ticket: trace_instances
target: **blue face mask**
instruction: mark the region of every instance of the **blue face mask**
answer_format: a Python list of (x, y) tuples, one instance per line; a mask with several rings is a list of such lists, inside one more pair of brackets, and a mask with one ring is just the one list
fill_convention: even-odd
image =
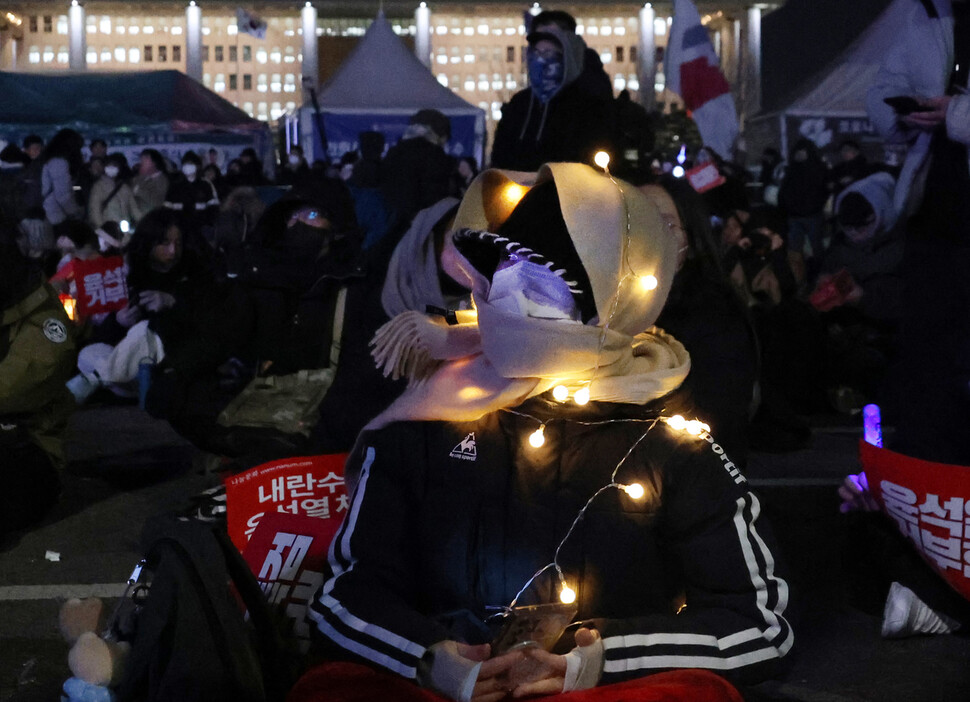
[(536, 97), (543, 103), (547, 103), (554, 96), (561, 86), (564, 75), (564, 63), (561, 55), (543, 57), (530, 50), (527, 57), (529, 83)]

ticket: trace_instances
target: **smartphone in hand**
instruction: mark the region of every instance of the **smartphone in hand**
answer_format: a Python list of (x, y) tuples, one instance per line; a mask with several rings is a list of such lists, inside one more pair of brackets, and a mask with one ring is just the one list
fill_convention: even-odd
[(907, 115), (916, 112), (930, 111), (932, 108), (922, 105), (914, 98), (910, 96), (893, 96), (884, 98), (884, 102), (893, 108), (898, 115)]

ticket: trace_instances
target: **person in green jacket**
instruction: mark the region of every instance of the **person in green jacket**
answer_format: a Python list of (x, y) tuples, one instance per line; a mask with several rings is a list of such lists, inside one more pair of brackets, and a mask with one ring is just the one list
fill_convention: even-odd
[(12, 227), (0, 224), (0, 382), (0, 485), (0, 535), (25, 527), (39, 520), (55, 504), (60, 493), (59, 469), (65, 464), (63, 437), (69, 415), (75, 403), (65, 384), (76, 363), (75, 329), (59, 300), (56, 291), (33, 270), (14, 242)]

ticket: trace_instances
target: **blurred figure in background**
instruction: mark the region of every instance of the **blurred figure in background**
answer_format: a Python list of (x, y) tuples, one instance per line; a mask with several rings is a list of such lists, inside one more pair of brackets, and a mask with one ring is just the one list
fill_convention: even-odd
[(122, 153), (114, 153), (107, 157), (103, 175), (93, 184), (88, 202), (88, 222), (97, 229), (107, 221), (135, 223), (135, 211), (134, 194), (129, 184), (130, 172), (127, 161)]
[(139, 221), (150, 211), (163, 206), (168, 191), (169, 183), (165, 161), (161, 154), (155, 149), (145, 149), (140, 154), (137, 174), (133, 180), (132, 185), (135, 221)]
[(74, 330), (53, 288), (44, 283), (38, 271), (32, 268), (14, 242), (14, 229), (10, 223), (0, 222), (0, 336), (0, 426), (0, 477), (4, 486), (0, 494), (0, 536), (40, 520), (57, 501), (61, 488), (58, 472), (64, 465), (63, 436), (74, 403), (64, 384), (71, 374), (76, 358)]

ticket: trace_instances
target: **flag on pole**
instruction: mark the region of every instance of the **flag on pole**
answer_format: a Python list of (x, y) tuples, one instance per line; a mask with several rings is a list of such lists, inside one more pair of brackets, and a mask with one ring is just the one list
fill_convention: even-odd
[(267, 26), (266, 21), (238, 6), (236, 10), (237, 27), (239, 32), (248, 34), (260, 39), (265, 39)]
[(737, 113), (729, 85), (720, 69), (718, 57), (692, 0), (675, 0), (674, 15), (664, 59), (666, 87), (681, 97), (695, 122), (705, 145), (710, 147), (725, 159), (731, 159), (734, 144), (739, 132)]

